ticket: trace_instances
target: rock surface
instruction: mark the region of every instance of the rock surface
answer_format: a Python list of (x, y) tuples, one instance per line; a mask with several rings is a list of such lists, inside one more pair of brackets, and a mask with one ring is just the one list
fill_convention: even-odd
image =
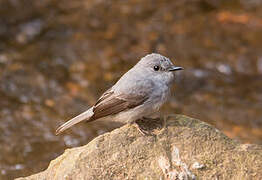
[(47, 170), (31, 176), (23, 178), (19, 178), (19, 180), (31, 180), (35, 179), (42, 180), (51, 179), (55, 180), (66, 179), (144, 179), (262, 179), (262, 147), (258, 145), (242, 144), (230, 139), (213, 127), (201, 121), (180, 115), (174, 115), (168, 117), (166, 121), (151, 122), (149, 127), (145, 122), (140, 122), (140, 127), (143, 128), (147, 127), (151, 135), (142, 135), (138, 130), (135, 125), (126, 125), (109, 133), (99, 136), (86, 145), (78, 148), (67, 149), (64, 154), (51, 162)]

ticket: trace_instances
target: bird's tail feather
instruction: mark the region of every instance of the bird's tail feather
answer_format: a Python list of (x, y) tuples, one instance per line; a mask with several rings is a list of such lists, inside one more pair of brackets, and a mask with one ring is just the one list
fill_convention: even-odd
[(91, 118), (94, 113), (93, 112), (93, 108), (92, 108), (88, 109), (88, 110), (73, 118), (65, 123), (58, 127), (56, 131), (56, 135), (60, 134), (61, 133), (67, 129), (80, 122), (84, 120), (87, 120)]

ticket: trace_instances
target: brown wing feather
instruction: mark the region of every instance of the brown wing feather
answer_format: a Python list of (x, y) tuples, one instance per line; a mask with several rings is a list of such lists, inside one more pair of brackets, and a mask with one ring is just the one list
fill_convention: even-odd
[(113, 115), (118, 113), (140, 105), (148, 99), (148, 97), (141, 95), (124, 95), (126, 94), (116, 95), (113, 91), (109, 91), (102, 96), (95, 105), (93, 109), (94, 114), (91, 118), (90, 120), (93, 120), (101, 118), (109, 115)]
[(95, 106), (108, 97), (114, 93), (111, 89), (111, 88), (106, 91), (106, 93), (105, 91), (95, 104), (94, 106)]

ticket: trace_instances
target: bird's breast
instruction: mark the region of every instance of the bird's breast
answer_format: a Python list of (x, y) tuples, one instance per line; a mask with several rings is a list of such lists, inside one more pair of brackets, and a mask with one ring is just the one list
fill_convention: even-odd
[(168, 86), (164, 83), (158, 83), (155, 87), (151, 97), (151, 103), (153, 104), (153, 108), (156, 110), (158, 110), (167, 100), (170, 95), (170, 90), (169, 86)]

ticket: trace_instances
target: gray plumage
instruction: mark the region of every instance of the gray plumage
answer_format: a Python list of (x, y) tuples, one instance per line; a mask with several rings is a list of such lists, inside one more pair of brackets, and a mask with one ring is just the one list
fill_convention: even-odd
[(95, 105), (86, 111), (65, 123), (56, 130), (56, 134), (59, 134), (74, 125), (84, 120), (88, 121), (93, 121), (110, 115), (116, 121), (120, 121), (126, 123), (131, 123), (143, 117), (149, 116), (158, 110), (167, 100), (170, 94), (170, 90), (174, 80), (174, 71), (183, 69), (183, 68), (174, 66), (172, 62), (167, 58), (159, 54), (152, 53), (144, 57), (132, 68), (121, 77), (118, 82), (103, 94), (98, 100)]

